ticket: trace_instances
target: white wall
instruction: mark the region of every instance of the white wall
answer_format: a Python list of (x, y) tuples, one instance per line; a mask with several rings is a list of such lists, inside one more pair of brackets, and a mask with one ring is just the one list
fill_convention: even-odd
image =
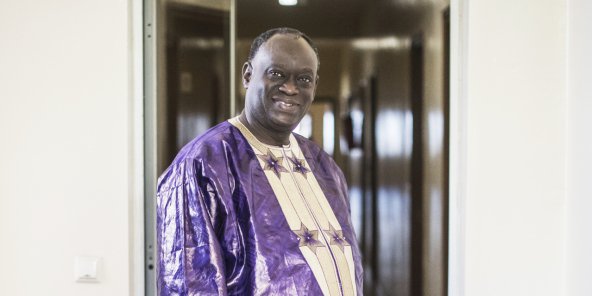
[[(129, 4), (125, 1), (44, 1), (26, 0), (0, 3), (0, 203), (0, 295), (126, 295), (130, 294), (131, 259), (130, 248), (132, 189), (132, 132), (130, 25)], [(513, 1), (471, 1), (469, 6), (467, 115), (466, 162), (465, 238), (464, 245), (465, 295), (584, 295), (592, 289), (588, 276), (592, 273), (590, 250), (592, 246), (589, 228), (592, 189), (589, 184), (592, 146), (590, 135), (591, 87), (587, 80), (591, 77), (590, 2), (583, 0), (558, 1), (517, 0)], [(102, 257), (102, 268), (97, 285), (74, 283), (73, 268), (76, 254)]]
[(515, 0), (511, 1), (469, 1), (468, 6), (466, 140), (466, 164), (465, 231), (464, 252), (465, 295), (564, 295), (565, 283), (565, 261), (566, 131), (566, 5), (565, 1), (547, 0)]
[(567, 296), (588, 296), (592, 290), (592, 282), (589, 277), (592, 273), (592, 217), (591, 213), (592, 207), (592, 132), (590, 128), (592, 124), (592, 87), (591, 83), (592, 71), (592, 58), (590, 54), (592, 50), (592, 2), (587, 0), (570, 0), (568, 8), (568, 121), (568, 131), (567, 184), (568, 188), (567, 217)]
[[(25, 0), (21, 1), (3, 1), (0, 7), (0, 195), (0, 295), (128, 295), (130, 291), (130, 172), (133, 165), (131, 156), (131, 107), (129, 10), (127, 1), (76, 1), (70, 0), (46, 1)], [(74, 259), (77, 254), (102, 257), (98, 284), (81, 284), (74, 281)]]

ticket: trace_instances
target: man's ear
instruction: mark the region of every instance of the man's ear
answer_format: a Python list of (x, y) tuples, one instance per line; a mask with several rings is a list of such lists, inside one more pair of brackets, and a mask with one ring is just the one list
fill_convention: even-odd
[(252, 67), (250, 63), (251, 62), (246, 62), (243, 64), (242, 71), (242, 78), (243, 86), (246, 90), (247, 89), (251, 79), (252, 73)]

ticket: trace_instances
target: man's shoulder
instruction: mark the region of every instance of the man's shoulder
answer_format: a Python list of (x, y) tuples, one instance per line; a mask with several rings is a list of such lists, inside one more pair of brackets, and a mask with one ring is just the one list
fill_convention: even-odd
[(197, 158), (201, 156), (211, 156), (211, 153), (219, 150), (224, 143), (231, 144), (235, 142), (237, 134), (236, 133), (236, 129), (228, 121), (224, 121), (209, 129), (186, 144), (179, 152), (175, 160), (180, 160)]
[(198, 136), (191, 141), (184, 147), (200, 146), (207, 146), (216, 145), (225, 140), (234, 139), (233, 131), (235, 128), (228, 121), (224, 121), (206, 130), (207, 131), (202, 134)]
[(318, 144), (311, 140), (298, 134), (294, 133), (293, 134), (297, 141), (300, 147), (308, 161), (323, 162), (327, 162), (332, 165), (336, 165), (335, 164), (332, 157), (321, 148)]
[(297, 141), (300, 147), (305, 149), (309, 151), (311, 154), (316, 155), (321, 154), (319, 153), (324, 153), (323, 149), (316, 143), (313, 141), (303, 136), (296, 133), (293, 133), (293, 134)]
[(158, 190), (160, 191), (170, 187), (174, 187), (184, 183), (188, 179), (194, 178), (202, 168), (198, 164), (206, 162), (210, 164), (210, 166), (214, 166), (224, 160), (223, 154), (229, 149), (235, 149), (239, 140), (238, 130), (227, 121), (224, 121), (208, 130), (185, 145), (178, 153), (173, 161), (169, 166), (161, 175), (158, 182)]

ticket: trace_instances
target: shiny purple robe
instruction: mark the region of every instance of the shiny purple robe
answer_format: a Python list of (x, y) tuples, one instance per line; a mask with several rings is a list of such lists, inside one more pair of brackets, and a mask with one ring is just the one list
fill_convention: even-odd
[[(157, 228), (158, 258), (157, 275), (158, 295), (323, 295), (321, 289), (300, 250), (298, 236), (290, 230), (281, 208), (251, 146), (236, 127), (225, 121), (191, 142), (181, 150), (172, 164), (159, 179), (157, 201)], [(355, 283), (358, 295), (362, 295), (362, 269), (359, 250), (351, 223), (346, 183), (341, 171), (330, 157), (315, 144), (299, 135), (295, 135), (303, 153), (337, 218), (342, 228), (345, 239), (351, 242), (355, 265)]]

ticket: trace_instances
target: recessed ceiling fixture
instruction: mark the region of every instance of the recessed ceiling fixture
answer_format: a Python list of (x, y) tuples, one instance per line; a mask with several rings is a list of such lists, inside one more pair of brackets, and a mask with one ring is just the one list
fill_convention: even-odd
[(285, 6), (294, 6), (298, 4), (298, 0), (278, 0), (280, 5)]
[(388, 37), (376, 38), (360, 38), (352, 40), (351, 44), (354, 49), (365, 50), (373, 50), (390, 49), (405, 48), (410, 46), (410, 40), (406, 38), (399, 38), (392, 36)]

